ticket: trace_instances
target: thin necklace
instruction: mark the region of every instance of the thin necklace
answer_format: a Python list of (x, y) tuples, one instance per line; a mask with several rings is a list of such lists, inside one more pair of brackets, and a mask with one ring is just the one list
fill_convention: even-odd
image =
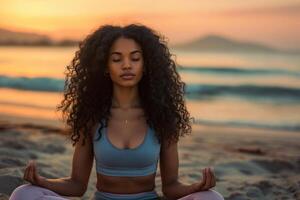
[[(125, 119), (125, 128), (128, 124), (128, 119)], [(121, 107), (120, 106), (115, 100), (114, 98), (113, 101), (114, 103), (115, 101), (115, 107), (117, 103), (118, 104), (117, 107)], [(132, 108), (136, 106), (136, 105), (131, 106), (133, 107), (128, 107), (131, 108)], [(124, 108), (127, 109), (128, 109), (128, 108)]]

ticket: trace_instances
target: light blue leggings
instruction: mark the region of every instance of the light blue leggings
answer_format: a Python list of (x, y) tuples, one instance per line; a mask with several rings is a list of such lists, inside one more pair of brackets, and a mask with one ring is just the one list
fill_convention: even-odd
[[(16, 188), (10, 196), (9, 200), (70, 200), (67, 196), (62, 196), (48, 189), (29, 184), (25, 184)], [(151, 191), (147, 192), (132, 194), (116, 194), (104, 192), (96, 191), (93, 198), (95, 200), (149, 200), (160, 199), (155, 191)], [(211, 190), (193, 193), (189, 195), (183, 197), (177, 200), (224, 200), (223, 196), (215, 190), (209, 189)]]

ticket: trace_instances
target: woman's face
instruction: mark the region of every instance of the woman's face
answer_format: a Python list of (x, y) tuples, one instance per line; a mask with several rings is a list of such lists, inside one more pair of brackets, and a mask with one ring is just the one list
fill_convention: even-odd
[(143, 74), (143, 60), (141, 47), (132, 39), (121, 37), (117, 39), (112, 45), (109, 53), (108, 62), (108, 71), (113, 82), (119, 86), (128, 87), (136, 85), (141, 79)]

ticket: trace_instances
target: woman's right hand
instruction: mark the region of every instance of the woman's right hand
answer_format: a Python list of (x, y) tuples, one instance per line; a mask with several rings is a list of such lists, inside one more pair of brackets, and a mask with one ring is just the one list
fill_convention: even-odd
[(39, 175), (38, 174), (36, 165), (34, 161), (29, 161), (29, 162), (26, 167), (24, 173), (23, 179), (29, 182), (34, 185), (41, 186), (42, 186), (42, 184), (45, 179), (45, 178)]

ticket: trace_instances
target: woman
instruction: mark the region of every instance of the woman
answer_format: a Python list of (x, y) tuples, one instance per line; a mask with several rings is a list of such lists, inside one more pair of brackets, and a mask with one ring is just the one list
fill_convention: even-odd
[(10, 198), (11, 200), (20, 199), (65, 199), (72, 196), (82, 196), (86, 190), (94, 158), (96, 163), (97, 179), (96, 191), (93, 199), (160, 199), (155, 190), (155, 177), (159, 159), (163, 193), (165, 198), (185, 200), (191, 199), (222, 200), (222, 196), (211, 188), (215, 186), (215, 177), (211, 168), (202, 169), (203, 179), (190, 185), (181, 184), (178, 179), (178, 157), (177, 144), (180, 137), (191, 132), (189, 117), (184, 100), (184, 88), (185, 84), (181, 81), (164, 38), (153, 30), (143, 25), (133, 24), (124, 27), (108, 25), (101, 26), (80, 43), (79, 48), (67, 69), (65, 85), (64, 98), (57, 109), (63, 111), (63, 117), (70, 129), (70, 135), (75, 147), (71, 176), (66, 178), (50, 179), (39, 176), (34, 163), (29, 163), (24, 172), (24, 179), (32, 183), (16, 187)]

